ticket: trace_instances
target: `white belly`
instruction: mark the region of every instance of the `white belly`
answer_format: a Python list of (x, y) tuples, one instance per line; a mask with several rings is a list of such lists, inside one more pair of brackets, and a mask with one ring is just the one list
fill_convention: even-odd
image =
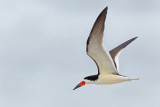
[(98, 80), (94, 82), (96, 83), (94, 84), (114, 84), (123, 82), (127, 81), (136, 80), (134, 79), (130, 79), (130, 78), (118, 75), (108, 74), (110, 75), (104, 75), (106, 76), (100, 75)]

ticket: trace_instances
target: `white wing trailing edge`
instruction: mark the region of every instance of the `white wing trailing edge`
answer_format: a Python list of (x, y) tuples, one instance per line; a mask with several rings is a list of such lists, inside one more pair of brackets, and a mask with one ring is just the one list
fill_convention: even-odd
[(97, 18), (94, 24), (87, 41), (87, 53), (95, 62), (98, 68), (98, 74), (119, 74), (109, 53), (104, 47), (103, 44), (103, 36), (105, 24), (105, 21), (107, 13), (108, 7), (106, 7), (100, 14)]
[(118, 69), (116, 70), (119, 70), (118, 57), (122, 50), (132, 42), (138, 37), (135, 37), (121, 44), (110, 51), (110, 54), (112, 58), (116, 68)]

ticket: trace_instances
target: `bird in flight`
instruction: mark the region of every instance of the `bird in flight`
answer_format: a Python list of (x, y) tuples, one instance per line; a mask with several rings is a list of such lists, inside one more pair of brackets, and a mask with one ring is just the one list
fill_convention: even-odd
[(108, 52), (103, 45), (103, 37), (104, 33), (105, 21), (107, 13), (108, 7), (106, 7), (99, 15), (96, 20), (93, 26), (87, 41), (86, 51), (88, 55), (96, 64), (98, 69), (98, 73), (97, 75), (93, 75), (85, 77), (84, 80), (79, 83), (73, 90), (74, 90), (80, 87), (85, 85), (86, 84), (112, 84), (124, 82), (134, 80), (138, 80), (138, 78), (130, 78), (126, 76), (120, 75), (118, 71), (118, 56), (121, 51), (128, 45), (138, 37), (135, 37), (127, 41), (116, 47), (110, 51)]

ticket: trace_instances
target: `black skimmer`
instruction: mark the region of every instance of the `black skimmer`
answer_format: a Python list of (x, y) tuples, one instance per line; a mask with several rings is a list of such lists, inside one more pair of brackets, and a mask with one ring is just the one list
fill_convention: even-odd
[(112, 84), (119, 83), (127, 81), (136, 80), (138, 80), (138, 78), (130, 78), (126, 76), (120, 75), (118, 71), (118, 56), (121, 51), (128, 45), (138, 37), (135, 37), (127, 41), (116, 47), (110, 51), (109, 52), (104, 48), (103, 43), (103, 36), (105, 24), (105, 21), (107, 13), (108, 7), (106, 7), (99, 15), (96, 20), (93, 26), (87, 41), (86, 53), (87, 51), (88, 56), (90, 56), (96, 64), (98, 69), (98, 73), (97, 75), (93, 75), (85, 77), (83, 81), (78, 84), (73, 90), (74, 90), (80, 87), (85, 85), (86, 84)]

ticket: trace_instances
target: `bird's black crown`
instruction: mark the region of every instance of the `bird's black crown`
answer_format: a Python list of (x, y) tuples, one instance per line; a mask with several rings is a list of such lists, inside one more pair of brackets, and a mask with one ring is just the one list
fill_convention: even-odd
[(98, 79), (98, 75), (90, 75), (92, 76), (88, 76), (83, 79), (85, 79), (93, 81), (96, 81)]

